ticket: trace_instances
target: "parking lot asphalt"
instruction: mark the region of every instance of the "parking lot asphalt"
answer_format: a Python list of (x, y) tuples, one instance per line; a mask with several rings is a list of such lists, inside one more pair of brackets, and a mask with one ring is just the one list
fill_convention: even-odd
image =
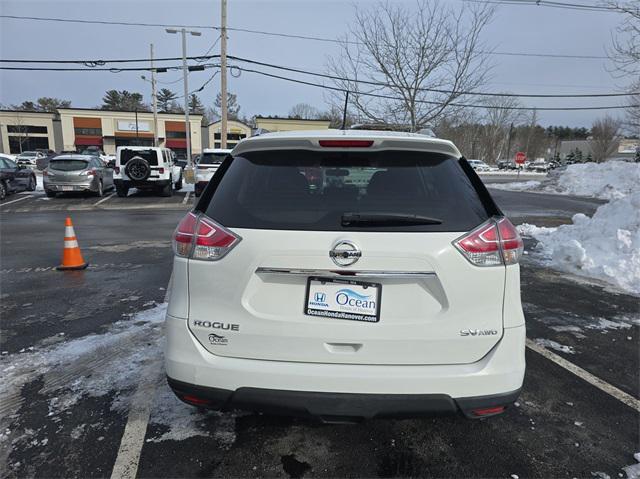
[[(36, 195), (15, 195), (0, 204), (0, 352), (0, 477), (345, 477), (607, 477), (626, 477), (622, 468), (636, 462), (632, 455), (640, 450), (640, 413), (610, 390), (640, 399), (638, 384), (640, 333), (639, 299), (596, 282), (589, 282), (542, 266), (531, 253), (522, 259), (522, 294), (529, 340), (606, 384), (599, 388), (531, 348), (527, 350), (527, 372), (523, 391), (517, 405), (498, 417), (473, 422), (455, 416), (406, 420), (375, 420), (353, 425), (326, 425), (307, 420), (256, 414), (203, 412), (177, 401), (164, 382), (161, 363), (163, 302), (171, 273), (170, 233), (193, 200), (183, 193), (167, 199), (139, 194), (128, 198), (113, 197), (97, 205), (99, 199), (67, 197), (48, 200)], [(592, 214), (601, 202), (587, 199), (492, 190), (495, 200), (516, 223), (555, 224), (569, 221), (574, 213)], [(71, 215), (83, 255), (91, 266), (82, 272), (64, 273), (52, 269), (60, 262), (65, 216)]]

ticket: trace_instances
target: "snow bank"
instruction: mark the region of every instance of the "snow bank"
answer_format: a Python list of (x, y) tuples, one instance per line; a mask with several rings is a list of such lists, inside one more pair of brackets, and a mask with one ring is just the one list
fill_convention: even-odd
[(596, 197), (602, 199), (618, 199), (628, 195), (635, 191), (640, 191), (640, 163), (634, 163), (619, 161), (610, 161), (602, 163), (594, 163), (574, 164), (560, 170), (552, 170), (542, 185), (542, 190), (549, 192), (571, 195)]
[(591, 219), (583, 214), (575, 214), (572, 219), (573, 223), (555, 228), (541, 228), (526, 223), (517, 227), (522, 235), (535, 238), (538, 242), (537, 249), (552, 267), (583, 276), (599, 279), (613, 284), (627, 291), (640, 295), (640, 190), (599, 207)]
[(540, 187), (541, 183), (540, 181), (531, 180), (529, 181), (521, 182), (499, 183), (492, 183), (487, 185), (487, 187), (494, 189), (508, 190), (515, 191), (527, 191), (536, 189)]

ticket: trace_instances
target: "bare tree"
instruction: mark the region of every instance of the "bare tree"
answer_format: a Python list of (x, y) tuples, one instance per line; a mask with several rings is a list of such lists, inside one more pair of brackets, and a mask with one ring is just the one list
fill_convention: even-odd
[(620, 127), (620, 122), (609, 116), (604, 117), (596, 120), (593, 124), (591, 130), (591, 137), (589, 140), (594, 162), (601, 162), (607, 159), (610, 155), (614, 153), (618, 145), (618, 134)]
[(484, 102), (488, 108), (485, 111), (482, 131), (480, 137), (481, 148), (479, 156), (488, 163), (495, 163), (501, 158), (510, 155), (509, 148), (509, 137), (512, 124), (516, 124), (522, 120), (522, 111), (515, 109), (521, 105), (516, 98), (508, 97), (491, 97)]
[[(616, 28), (609, 54), (614, 64), (614, 75), (619, 78), (633, 78), (628, 90), (637, 92), (640, 88), (640, 0), (612, 0), (607, 3), (623, 14), (623, 19), (620, 25)], [(635, 95), (628, 98), (628, 106), (625, 126), (634, 135), (640, 135), (640, 99), (640, 95)]]
[(294, 105), (289, 112), (289, 117), (293, 118), (302, 119), (318, 119), (321, 115), (318, 109), (309, 104), (305, 103), (299, 103)]
[[(409, 9), (394, 2), (381, 3), (367, 10), (357, 10), (355, 22), (342, 42), (341, 54), (329, 60), (328, 67), (330, 74), (340, 77), (334, 84), (342, 90), (350, 92), (349, 104), (364, 120), (380, 123), (408, 124), (415, 131), (436, 121), (454, 101), (484, 84), (490, 68), (486, 55), (487, 48), (481, 43), (481, 34), (492, 18), (494, 9), (486, 4), (465, 4), (457, 10), (436, 1), (417, 0), (415, 9)], [(333, 106), (340, 106), (345, 100), (344, 92), (336, 92), (332, 99)]]

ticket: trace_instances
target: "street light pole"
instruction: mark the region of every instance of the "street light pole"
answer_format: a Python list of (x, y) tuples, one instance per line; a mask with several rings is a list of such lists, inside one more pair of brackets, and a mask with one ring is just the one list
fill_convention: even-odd
[(227, 91), (227, 30), (226, 26), (227, 20), (227, 0), (221, 0), (221, 61), (220, 65), (221, 81), (221, 149), (227, 149), (227, 134), (228, 128), (227, 124), (228, 116)]
[(154, 67), (154, 47), (153, 42), (150, 46), (151, 72), (152, 96), (152, 105), (153, 117), (154, 129), (153, 127), (154, 135), (154, 147), (158, 147), (158, 122), (157, 103), (156, 80), (156, 71)]
[(186, 56), (186, 28), (181, 28), (182, 42), (183, 81), (184, 91), (184, 100), (185, 122), (185, 135), (186, 139), (187, 161), (188, 166), (193, 167), (191, 156), (190, 126), (188, 98), (188, 70)]
[(175, 34), (180, 32), (182, 37), (182, 50), (184, 94), (185, 129), (185, 133), (187, 154), (187, 165), (184, 172), (184, 178), (187, 183), (193, 183), (194, 179), (193, 172), (193, 165), (191, 151), (191, 146), (189, 112), (188, 76), (186, 37), (187, 32), (188, 33), (193, 36), (199, 36), (202, 34), (197, 31), (186, 30), (184, 27), (179, 30), (173, 29), (166, 29), (167, 33)]

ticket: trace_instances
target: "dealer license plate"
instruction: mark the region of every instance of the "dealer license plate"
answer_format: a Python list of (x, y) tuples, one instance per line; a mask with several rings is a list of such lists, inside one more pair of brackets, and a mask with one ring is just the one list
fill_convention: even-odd
[(311, 316), (317, 316), (338, 319), (371, 322), (378, 322), (380, 317), (381, 284), (341, 279), (334, 279), (315, 277), (309, 277), (307, 284), (307, 291), (304, 314)]

